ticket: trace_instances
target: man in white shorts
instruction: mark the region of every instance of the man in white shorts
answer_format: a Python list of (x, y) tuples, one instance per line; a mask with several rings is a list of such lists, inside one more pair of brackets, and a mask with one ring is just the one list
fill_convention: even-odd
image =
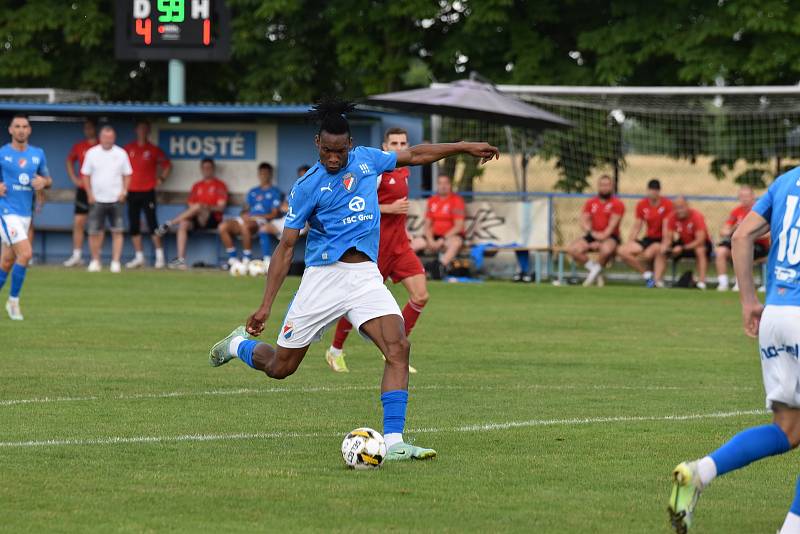
[(9, 297), (5, 309), (12, 320), (23, 320), (19, 302), (19, 295), (24, 282), (28, 266), (32, 258), (32, 245), (29, 239), (34, 193), (50, 187), (52, 183), (43, 150), (28, 144), (28, 140), (31, 134), (31, 125), (26, 115), (15, 115), (12, 119), (8, 130), (12, 138), (11, 142), (0, 148), (0, 240), (2, 244), (0, 256), (0, 287), (1, 289), (10, 275), (11, 281)]
[[(687, 532), (699, 494), (717, 476), (743, 467), (756, 460), (790, 451), (800, 443), (800, 294), (800, 166), (775, 179), (764, 196), (759, 199), (735, 231), (732, 241), (732, 257), (739, 286), (745, 334), (752, 337), (758, 337), (767, 408), (773, 412), (773, 423), (742, 431), (713, 453), (698, 460), (679, 464), (673, 472), (673, 488), (669, 505), (670, 518), (676, 532)], [(769, 251), (766, 308), (758, 301), (753, 275), (754, 244), (768, 232), (774, 236)], [(779, 534), (800, 534), (800, 479), (794, 499)]]
[[(320, 161), (295, 183), (289, 198), (289, 209), (282, 238), (274, 253), (267, 275), (266, 288), (261, 307), (248, 318), (246, 327), (239, 327), (211, 348), (210, 363), (217, 367), (236, 357), (272, 378), (284, 379), (296, 371), (312, 342), (319, 340), (326, 328), (345, 316), (361, 334), (372, 340), (384, 354), (386, 361), (381, 388), (385, 439), (388, 450), (387, 460), (432, 459), (437, 451), (407, 444), (403, 440), (408, 393), (408, 373), (410, 345), (405, 335), (401, 312), (377, 267), (380, 215), (377, 188), (379, 175), (396, 167), (427, 164), (461, 152), (486, 160), (499, 156), (497, 148), (481, 143), (426, 144), (390, 153), (364, 147), (353, 147), (349, 124), (343, 115), (355, 107), (350, 104), (330, 100), (314, 107), (321, 124), (316, 139)], [(308, 223), (310, 227), (306, 244), (306, 269), (299, 289), (288, 311), (279, 334), (276, 347), (246, 338), (261, 335), (278, 292), (288, 272), (300, 231)]]

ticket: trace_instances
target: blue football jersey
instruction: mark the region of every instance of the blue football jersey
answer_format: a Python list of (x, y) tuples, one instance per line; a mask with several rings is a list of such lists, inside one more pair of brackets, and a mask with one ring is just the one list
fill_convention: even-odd
[(247, 194), (246, 203), (249, 208), (250, 215), (257, 216), (262, 216), (270, 214), (274, 209), (279, 208), (284, 198), (283, 194), (277, 187), (273, 186), (267, 188), (263, 188), (259, 186), (251, 189)]
[(289, 211), (286, 217), (285, 227), (300, 230), (308, 221), (310, 228), (307, 239), (305, 261), (308, 266), (326, 265), (338, 261), (349, 248), (356, 248), (377, 263), (379, 242), (380, 214), (377, 191), (379, 177), (382, 173), (396, 168), (396, 153), (358, 146), (349, 153), (347, 165), (337, 174), (329, 174), (322, 163), (317, 163), (301, 178), (295, 183), (289, 197)]
[(34, 195), (34, 191), (31, 182), (36, 174), (49, 177), (50, 173), (47, 167), (45, 155), (42, 149), (30, 145), (23, 151), (15, 150), (9, 142), (0, 149), (0, 173), (7, 190), (6, 195), (0, 198), (0, 215), (12, 214), (25, 217), (31, 217)]
[(800, 242), (800, 170), (799, 166), (777, 178), (762, 197), (754, 205), (753, 210), (769, 222), (772, 241), (767, 265), (768, 269), (767, 294), (766, 304), (800, 306)]

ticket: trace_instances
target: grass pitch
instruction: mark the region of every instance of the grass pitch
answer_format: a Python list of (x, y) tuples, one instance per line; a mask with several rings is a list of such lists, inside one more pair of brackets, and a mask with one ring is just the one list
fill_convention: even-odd
[[(330, 373), (322, 357), (330, 334), (311, 350), (297, 374), (282, 382), (272, 381), (237, 361), (215, 370), (207, 364), (207, 349), (258, 306), (263, 288), (261, 279), (234, 279), (218, 273), (133, 272), (116, 275), (38, 268), (31, 271), (23, 293), (24, 323), (0, 320), (0, 531), (113, 532), (393, 531), (666, 532), (669, 472), (678, 461), (703, 455), (743, 427), (765, 422), (759, 362), (755, 342), (740, 334), (737, 295), (683, 290), (656, 291), (629, 287), (577, 288), (490, 283), (466, 286), (431, 284), (431, 299), (412, 337), (412, 361), (421, 373), (412, 377), (407, 437), (440, 452), (436, 461), (388, 464), (375, 473), (346, 471), (338, 451), (343, 434), (363, 424), (381, 430), (379, 391), (382, 363), (375, 348), (353, 335), (347, 345), (350, 375)], [(780, 526), (795, 491), (796, 457), (792, 454), (765, 460), (716, 481), (699, 502), (695, 533), (773, 532)], [(272, 342), (297, 279), (287, 280), (264, 338)]]

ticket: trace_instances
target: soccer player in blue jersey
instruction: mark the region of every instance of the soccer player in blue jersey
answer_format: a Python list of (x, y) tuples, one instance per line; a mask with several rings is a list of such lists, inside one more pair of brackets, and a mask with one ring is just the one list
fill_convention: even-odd
[[(498, 149), (485, 143), (426, 144), (390, 152), (353, 145), (349, 125), (344, 114), (353, 109), (352, 105), (328, 100), (314, 107), (321, 124), (315, 142), (319, 151), (319, 160), (294, 186), (289, 197), (289, 209), (282, 238), (275, 251), (267, 275), (266, 288), (261, 306), (249, 317), (246, 327), (240, 326), (211, 349), (210, 360), (213, 366), (222, 365), (235, 357), (272, 378), (284, 379), (296, 371), (312, 342), (319, 340), (326, 329), (345, 315), (355, 329), (374, 342), (387, 358), (382, 381), (383, 429), (388, 450), (387, 459), (403, 460), (433, 458), (435, 450), (408, 445), (403, 440), (408, 394), (408, 370), (410, 345), (406, 337), (400, 308), (385, 285), (377, 266), (380, 215), (377, 191), (379, 177), (385, 172), (403, 166), (429, 164), (451, 155), (464, 153), (487, 161), (500, 155)], [(246, 338), (260, 335), (270, 314), (274, 300), (288, 272), (300, 231), (308, 223), (310, 227), (306, 245), (306, 267), (301, 284), (286, 314), (275, 347)]]
[(10, 276), (11, 280), (9, 297), (5, 307), (11, 320), (23, 320), (19, 302), (19, 297), (25, 278), (28, 265), (32, 257), (32, 247), (29, 236), (35, 191), (40, 191), (51, 186), (52, 182), (43, 149), (27, 144), (31, 133), (31, 125), (26, 115), (14, 115), (8, 128), (12, 141), (0, 148), (0, 238), (3, 247), (0, 255), (0, 289)]
[[(800, 316), (800, 166), (775, 179), (764, 196), (760, 198), (735, 231), (732, 241), (732, 256), (740, 291), (744, 330), (749, 337), (758, 337), (767, 408), (773, 412), (772, 423), (747, 429), (710, 454), (698, 460), (679, 464), (673, 472), (674, 483), (669, 505), (670, 517), (676, 532), (687, 532), (698, 497), (714, 478), (766, 457), (788, 452), (800, 445)], [(755, 242), (768, 232), (773, 236), (769, 254), (766, 306), (762, 306), (758, 300), (752, 272)], [(800, 480), (798, 480), (795, 497), (779, 534), (800, 534)]]
[(277, 229), (273, 231), (271, 222), (281, 220), (281, 206), (285, 196), (278, 187), (273, 185), (273, 165), (263, 161), (258, 168), (259, 186), (250, 189), (247, 194), (244, 206), (238, 218), (225, 220), (219, 227), (219, 233), (228, 255), (228, 263), (230, 267), (238, 261), (236, 248), (234, 242), (234, 237), (239, 234), (242, 240), (243, 256), (242, 261), (247, 264), (252, 258), (252, 236), (257, 232), (264, 260), (268, 261), (272, 252), (271, 233), (277, 233)]

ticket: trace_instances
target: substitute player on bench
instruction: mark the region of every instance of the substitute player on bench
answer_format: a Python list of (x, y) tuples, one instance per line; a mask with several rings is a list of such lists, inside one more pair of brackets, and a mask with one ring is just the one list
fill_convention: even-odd
[[(718, 291), (725, 291), (731, 288), (727, 272), (728, 261), (731, 257), (731, 237), (734, 231), (750, 211), (756, 200), (755, 194), (752, 188), (748, 186), (741, 186), (738, 192), (739, 205), (732, 210), (720, 231), (720, 240), (715, 250), (715, 260), (718, 277)], [(770, 238), (761, 236), (754, 244), (754, 259), (762, 259), (768, 255), (770, 244)], [(738, 285), (734, 284), (734, 290), (738, 290)]]
[[(381, 213), (380, 228), (380, 244), (378, 256), (378, 268), (384, 279), (391, 278), (394, 283), (402, 283), (409, 295), (409, 299), (402, 311), (406, 337), (410, 334), (428, 300), (425, 270), (417, 255), (412, 250), (406, 228), (407, 213), (409, 208), (408, 193), (409, 170), (406, 166), (383, 173), (378, 189), (378, 199)], [(351, 323), (344, 317), (338, 322), (332, 344), (325, 354), (326, 361), (334, 372), (348, 372), (343, 345), (352, 328)], [(384, 134), (383, 150), (394, 152), (408, 149), (407, 131), (401, 128), (391, 128)], [(415, 373), (415, 369), (410, 366), (410, 372)]]
[[(751, 337), (757, 337), (767, 406), (773, 414), (771, 423), (747, 429), (736, 435), (717, 450), (698, 460), (680, 463), (673, 471), (673, 487), (668, 506), (671, 522), (677, 532), (685, 532), (690, 525), (699, 495), (715, 478), (766, 457), (786, 453), (800, 445), (800, 366), (798, 362), (800, 338), (800, 250), (797, 246), (800, 220), (800, 166), (776, 179), (765, 194), (756, 203), (733, 234), (732, 245), (734, 269), (740, 286), (740, 299), (745, 333)], [(766, 308), (758, 300), (752, 271), (755, 242), (770, 230), (774, 238), (769, 250)], [(795, 534), (800, 532), (800, 479), (795, 496), (779, 534)], [(683, 373), (692, 373), (684, 368)]]
[(19, 302), (19, 295), (24, 282), (28, 265), (32, 257), (32, 245), (29, 239), (29, 230), (35, 191), (40, 191), (51, 186), (52, 182), (43, 150), (28, 144), (32, 129), (27, 116), (19, 114), (13, 117), (8, 130), (12, 140), (0, 149), (0, 240), (2, 244), (0, 256), (0, 289), (4, 285), (10, 273), (11, 283), (9, 297), (5, 307), (11, 320), (23, 320)]
[[(270, 263), (262, 305), (247, 319), (247, 327), (241, 326), (213, 346), (210, 352), (211, 365), (219, 366), (237, 357), (248, 365), (272, 378), (284, 379), (296, 371), (312, 342), (319, 340), (327, 327), (344, 315), (362, 333), (377, 345), (386, 358), (382, 384), (383, 430), (390, 460), (426, 459), (436, 456), (436, 451), (406, 444), (403, 440), (408, 393), (408, 368), (410, 348), (399, 307), (383, 281), (377, 265), (380, 214), (377, 190), (377, 178), (383, 173), (402, 166), (427, 164), (455, 154), (465, 153), (486, 161), (499, 156), (498, 149), (485, 143), (466, 143), (419, 145), (394, 153), (363, 147), (353, 147), (349, 124), (343, 114), (353, 109), (352, 105), (333, 101), (315, 106), (321, 125), (315, 140), (321, 160), (292, 188), (284, 233)], [(247, 335), (260, 335), (289, 269), (300, 230), (310, 223), (306, 247), (306, 267), (301, 284), (286, 314), (275, 347), (247, 339)]]

